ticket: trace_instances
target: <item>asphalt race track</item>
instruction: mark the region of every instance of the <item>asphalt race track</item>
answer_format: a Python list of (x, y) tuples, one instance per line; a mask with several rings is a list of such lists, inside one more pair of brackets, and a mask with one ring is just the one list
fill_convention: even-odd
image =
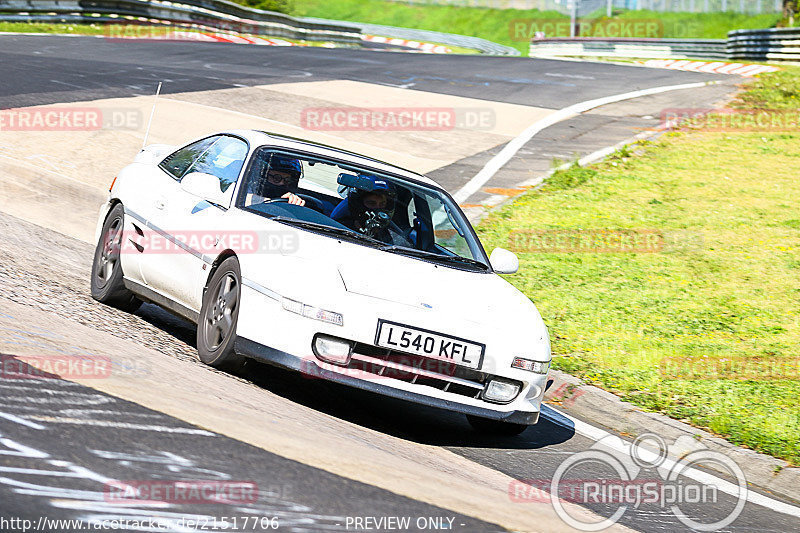
[[(549, 406), (537, 426), (512, 439), (475, 434), (461, 416), (379, 397), (256, 364), (236, 377), (212, 370), (195, 359), (193, 326), (147, 303), (132, 316), (98, 304), (89, 297), (88, 276), (94, 245), (85, 235), (94, 227), (98, 197), (110, 178), (101, 162), (129, 160), (141, 144), (140, 128), (113, 138), (130, 145), (126, 153), (88, 133), (71, 146), (66, 135), (50, 141), (42, 132), (0, 132), (0, 350), (4, 365), (23, 355), (73, 352), (105, 355), (114, 361), (114, 379), (71, 381), (47, 374), (38, 379), (0, 378), (0, 517), (29, 520), (43, 531), (73, 531), (77, 526), (40, 525), (39, 519), (155, 518), (162, 529), (140, 526), (137, 530), (194, 531), (215, 520), (216, 530), (267, 531), (274, 517), (281, 531), (570, 531), (546, 502), (514, 498), (514, 479), (548, 483), (563, 461), (595, 444)], [(223, 45), (215, 43), (116, 41), (103, 38), (0, 35), (0, 109), (87, 102), (138, 102), (163, 81), (164, 108), (156, 137), (188, 139), (196, 135), (180, 130), (200, 124), (210, 131), (239, 112), (297, 127), (294, 110), (322, 100), (348, 106), (347, 87), (392, 98), (452, 98), (464, 105), (491, 105), (499, 123), (525, 109), (534, 118), (582, 101), (649, 88), (713, 80), (720, 84), (608, 105), (559, 123), (533, 139), (487, 184), (496, 188), (514, 187), (523, 172), (544, 172), (554, 158), (565, 159), (607, 147), (657, 125), (663, 109), (706, 107), (729, 96), (739, 79), (734, 77), (604, 64), (546, 60), (413, 54), (368, 50)], [(133, 502), (121, 505), (109, 497), (109, 485), (133, 480), (246, 482), (255, 487), (251, 500), (192, 503)], [(494, 145), (477, 132), (443, 164), (420, 159), (428, 174), (454, 193), (516, 133), (498, 126)], [(720, 531), (800, 532), (800, 519), (748, 501), (738, 518)], [(615, 528), (642, 531), (691, 531), (672, 510), (651, 502), (626, 510)], [(683, 503), (680, 511), (705, 524), (724, 519), (737, 506), (735, 497), (720, 491), (715, 506)], [(457, 137), (428, 133), (398, 136), (404, 150), (434, 151)], [(379, 135), (352, 134), (341, 141), (386, 150)], [(598, 503), (583, 506), (588, 515), (610, 516), (617, 505)], [(605, 479), (614, 473), (597, 465), (584, 467), (583, 479)], [(192, 104), (193, 122), (177, 122)], [(492, 194), (481, 190), (469, 200), (478, 203)], [(23, 531), (19, 525), (0, 524), (1, 531)], [(410, 517), (406, 530), (389, 520)], [(60, 154), (57, 162), (41, 158), (47, 152)], [(641, 476), (658, 480), (655, 469)]]

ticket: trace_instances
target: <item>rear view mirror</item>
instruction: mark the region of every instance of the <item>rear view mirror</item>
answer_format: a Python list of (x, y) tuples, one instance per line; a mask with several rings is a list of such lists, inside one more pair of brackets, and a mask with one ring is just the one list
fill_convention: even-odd
[(228, 195), (220, 190), (220, 180), (216, 177), (209, 174), (198, 172), (192, 172), (185, 176), (181, 181), (181, 188), (188, 193), (206, 200), (211, 203), (223, 206), (228, 208), (229, 200)]
[(352, 174), (340, 173), (337, 179), (337, 184), (347, 187), (368, 191), (372, 191), (374, 187), (373, 181), (365, 177)]

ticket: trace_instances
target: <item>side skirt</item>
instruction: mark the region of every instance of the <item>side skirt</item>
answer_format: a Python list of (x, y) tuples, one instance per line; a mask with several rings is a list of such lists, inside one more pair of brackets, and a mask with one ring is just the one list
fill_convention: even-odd
[(126, 288), (144, 300), (157, 305), (178, 316), (186, 319), (196, 324), (199, 322), (199, 313), (137, 282), (123, 278), (123, 282)]

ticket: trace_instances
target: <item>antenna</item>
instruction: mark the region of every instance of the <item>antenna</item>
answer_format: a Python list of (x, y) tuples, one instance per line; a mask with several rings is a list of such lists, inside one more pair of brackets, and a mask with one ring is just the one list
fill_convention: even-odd
[(159, 81), (152, 108), (143, 142), (142, 149), (144, 149), (146, 145), (156, 106), (158, 96), (160, 95), (161, 88), (163, 83)]

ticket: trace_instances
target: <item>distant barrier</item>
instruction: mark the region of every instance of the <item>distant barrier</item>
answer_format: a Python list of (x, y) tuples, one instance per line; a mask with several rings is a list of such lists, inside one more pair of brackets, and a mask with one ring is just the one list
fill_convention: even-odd
[(732, 59), (740, 59), (766, 61), (800, 61), (800, 28), (774, 28), (758, 30), (738, 30), (728, 33), (727, 48), (728, 57)]
[(0, 20), (24, 22), (112, 23), (125, 24), (169, 24), (184, 27), (196, 27), (313, 41), (333, 42), (357, 45), (361, 43), (361, 34), (358, 27), (337, 24), (331, 21), (323, 22), (311, 21), (273, 12), (248, 8), (225, 0), (185, 0), (178, 2), (155, 0), (0, 0)]
[[(515, 48), (476, 37), (426, 30), (353, 22), (342, 22), (342, 24), (355, 28), (367, 34), (397, 38), (406, 40), (428, 42), (477, 50), (485, 54), (515, 56), (521, 55), (519, 51)], [(316, 22), (325, 22), (327, 19), (305, 18), (304, 20)]]
[(591, 38), (551, 38), (549, 39), (536, 39), (531, 42), (530, 55), (536, 57), (580, 56), (615, 57), (630, 57), (659, 59), (674, 58), (727, 59), (726, 40), (640, 39), (618, 38), (607, 39)]
[(535, 39), (531, 41), (530, 52), (531, 57), (548, 57), (589, 56), (665, 59), (711, 59), (761, 61), (800, 61), (800, 28), (772, 28), (757, 30), (736, 30), (729, 33), (727, 39), (712, 40), (704, 39), (655, 39), (553, 38)]

